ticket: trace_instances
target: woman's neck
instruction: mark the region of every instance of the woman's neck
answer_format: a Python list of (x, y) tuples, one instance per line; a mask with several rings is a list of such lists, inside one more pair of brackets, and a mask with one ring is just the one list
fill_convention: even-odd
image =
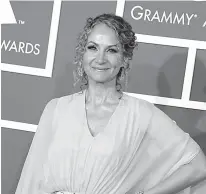
[(106, 103), (114, 103), (120, 100), (121, 94), (117, 91), (115, 86), (111, 87), (106, 87), (106, 86), (102, 84), (103, 85), (98, 84), (100, 85), (89, 85), (88, 89), (86, 91), (86, 102), (93, 105), (100, 105)]

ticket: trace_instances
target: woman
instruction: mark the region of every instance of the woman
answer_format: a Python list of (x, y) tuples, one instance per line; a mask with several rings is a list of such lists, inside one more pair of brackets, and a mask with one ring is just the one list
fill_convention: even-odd
[(123, 18), (110, 14), (104, 14), (92, 19), (88, 19), (83, 32), (79, 38), (79, 42), (76, 48), (77, 54), (75, 60), (76, 68), (75, 80), (81, 82), (87, 88), (80, 92), (53, 100), (48, 103), (43, 113), (21, 175), (16, 194), (55, 194), (59, 193), (94, 194), (135, 194), (139, 193), (150, 194), (169, 194), (176, 193), (206, 178), (206, 163), (204, 155), (198, 144), (191, 139), (189, 134), (185, 133), (170, 119), (164, 113), (148, 102), (129, 96), (121, 91), (122, 80), (126, 79), (129, 68), (129, 62), (132, 58), (133, 50), (136, 46), (135, 35), (131, 27)]

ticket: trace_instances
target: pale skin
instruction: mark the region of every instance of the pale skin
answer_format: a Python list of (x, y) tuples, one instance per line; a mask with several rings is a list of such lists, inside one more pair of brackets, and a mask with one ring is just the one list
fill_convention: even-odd
[[(86, 51), (83, 57), (83, 63), (84, 69), (88, 77), (89, 85), (86, 96), (86, 105), (87, 119), (90, 130), (94, 137), (95, 135), (103, 130), (107, 124), (109, 119), (113, 113), (117, 106), (119, 102), (119, 98), (121, 97), (120, 93), (116, 91), (116, 87), (115, 84), (116, 80), (116, 76), (120, 69), (123, 65), (123, 58), (121, 46), (113, 30), (109, 28), (104, 24), (100, 24), (95, 26), (88, 38), (86, 47)], [(103, 69), (108, 68), (107, 70), (98, 71), (98, 70), (93, 68)]]
[[(88, 38), (86, 49), (85, 53), (83, 57), (83, 66), (88, 78), (89, 83), (88, 88), (86, 95), (86, 108), (88, 125), (90, 129), (91, 134), (95, 136), (104, 129), (108, 122), (108, 121), (118, 105), (121, 94), (116, 91), (116, 76), (120, 69), (120, 67), (124, 66), (124, 61), (128, 60), (123, 57), (121, 45), (119, 42), (114, 30), (110, 28), (104, 24), (97, 24), (93, 29)], [(144, 192), (146, 194), (174, 194), (190, 186), (193, 186), (201, 181), (206, 179), (206, 159), (204, 154), (201, 149), (199, 153), (189, 164), (185, 165), (179, 169), (165, 180), (149, 190)], [(95, 68), (102, 69), (107, 69), (105, 70), (99, 71)]]

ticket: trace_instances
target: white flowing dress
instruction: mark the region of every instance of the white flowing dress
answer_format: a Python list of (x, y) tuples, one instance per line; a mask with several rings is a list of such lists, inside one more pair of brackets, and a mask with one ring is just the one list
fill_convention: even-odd
[(142, 190), (146, 190), (154, 186), (165, 179), (183, 165), (189, 163), (198, 153), (200, 149), (199, 145), (186, 133), (177, 126), (167, 115), (150, 103), (128, 95), (124, 93), (122, 98), (104, 130), (94, 137), (92, 136), (88, 127), (85, 106), (85, 96), (86, 90), (81, 92), (51, 100), (45, 108), (41, 118), (23, 169), (17, 189), (15, 194), (49, 194), (62, 191), (90, 194), (134, 194)]

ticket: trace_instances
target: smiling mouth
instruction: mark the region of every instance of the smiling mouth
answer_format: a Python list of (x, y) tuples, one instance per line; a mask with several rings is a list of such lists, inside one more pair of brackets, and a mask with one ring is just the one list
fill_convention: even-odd
[(101, 69), (92, 67), (94, 70), (99, 71), (105, 71), (111, 68), (107, 68)]

